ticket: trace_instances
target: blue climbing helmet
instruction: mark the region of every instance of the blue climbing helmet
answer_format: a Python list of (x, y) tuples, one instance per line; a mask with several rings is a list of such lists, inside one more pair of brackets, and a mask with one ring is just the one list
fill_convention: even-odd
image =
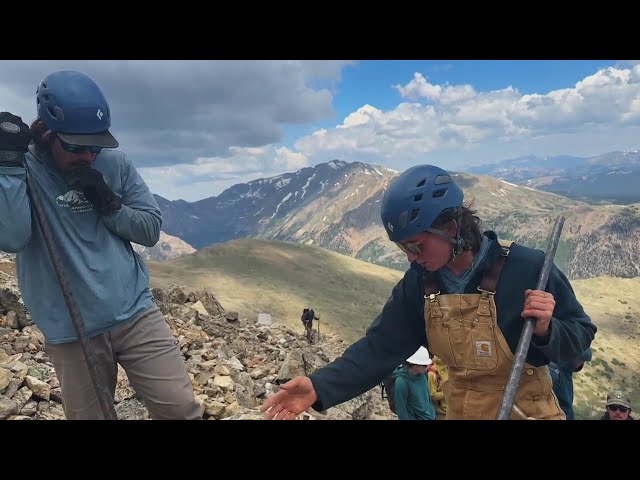
[[(381, 207), (381, 220), (390, 240), (396, 242), (401, 242), (419, 233), (429, 231), (440, 234), (442, 233), (431, 228), (433, 223), (443, 210), (462, 207), (464, 196), (463, 192), (447, 171), (432, 165), (421, 165), (412, 167), (401, 173), (385, 192)], [(460, 240), (459, 234), (457, 239), (452, 239), (452, 244)]]
[(66, 70), (49, 73), (40, 83), (36, 91), (38, 116), (51, 131), (55, 132), (64, 142), (75, 145), (90, 146), (97, 146), (107, 148), (114, 148), (119, 146), (118, 142), (108, 130), (111, 126), (111, 118), (109, 105), (101, 90), (95, 82), (85, 74), (75, 71)]

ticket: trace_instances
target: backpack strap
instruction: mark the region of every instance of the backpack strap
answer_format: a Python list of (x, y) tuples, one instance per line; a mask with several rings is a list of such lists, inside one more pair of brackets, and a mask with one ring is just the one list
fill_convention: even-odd
[(498, 280), (503, 266), (510, 252), (510, 249), (513, 243), (512, 241), (499, 240), (502, 251), (500, 256), (490, 267), (486, 269), (480, 283), (478, 289), (482, 294), (483, 297), (495, 294)]

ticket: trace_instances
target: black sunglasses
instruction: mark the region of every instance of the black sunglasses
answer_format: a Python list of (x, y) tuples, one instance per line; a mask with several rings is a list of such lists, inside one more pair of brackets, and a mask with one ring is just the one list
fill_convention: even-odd
[[(413, 242), (407, 242), (403, 243), (395, 241), (396, 246), (405, 253), (410, 253), (417, 256), (420, 256), (422, 252), (420, 245), (422, 244), (424, 240), (417, 243)], [(447, 239), (448, 240), (452, 240), (445, 233), (435, 228), (430, 227), (425, 229), (422, 233), (430, 233), (435, 234)]]
[(68, 152), (75, 154), (80, 154), (86, 152), (84, 151), (89, 151), (94, 154), (99, 154), (104, 147), (92, 146), (85, 146), (70, 144), (64, 141), (59, 137), (58, 138), (63, 149)]
[(611, 411), (620, 411), (621, 413), (625, 413), (629, 410), (627, 407), (616, 405), (609, 405), (608, 408)]

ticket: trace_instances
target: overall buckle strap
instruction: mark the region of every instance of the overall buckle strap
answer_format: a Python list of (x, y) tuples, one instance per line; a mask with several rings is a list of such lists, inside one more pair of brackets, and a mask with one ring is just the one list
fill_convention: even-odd
[(438, 286), (432, 274), (431, 275), (423, 274), (424, 297), (426, 299), (430, 297), (435, 298), (435, 295), (439, 295), (440, 291)]
[(508, 245), (501, 244), (501, 255), (490, 267), (486, 269), (480, 283), (480, 285), (477, 289), (481, 292), (481, 298), (486, 299), (490, 296), (495, 295), (497, 283), (503, 266), (510, 251), (510, 244)]
[(430, 310), (433, 317), (442, 317), (442, 313), (437, 297), (440, 293), (438, 286), (432, 275), (423, 275), (424, 293), (424, 299), (428, 301)]

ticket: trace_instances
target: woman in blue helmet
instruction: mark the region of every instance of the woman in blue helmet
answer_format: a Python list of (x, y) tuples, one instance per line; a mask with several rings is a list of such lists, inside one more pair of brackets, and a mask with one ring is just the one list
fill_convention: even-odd
[(552, 382), (547, 365), (552, 361), (561, 362), (572, 360), (589, 347), (596, 332), (596, 328), (577, 300), (569, 282), (562, 272), (554, 266), (550, 274), (546, 291), (533, 290), (544, 261), (544, 253), (521, 245), (499, 241), (494, 231), (481, 232), (481, 221), (470, 207), (463, 204), (463, 192), (446, 170), (430, 165), (419, 165), (406, 170), (393, 182), (385, 193), (381, 207), (381, 220), (390, 240), (406, 253), (411, 265), (364, 336), (345, 350), (341, 357), (310, 375), (292, 379), (262, 405), (266, 419), (293, 419), (305, 409), (324, 410), (348, 400), (369, 390), (421, 345), (425, 346), (448, 366), (449, 378), (444, 387), (448, 419), (496, 419), (525, 317), (536, 317), (536, 322), (522, 378), (515, 398), (512, 418), (565, 419), (552, 388)]
[(46, 76), (37, 88), (37, 118), (29, 128), (20, 118), (7, 112), (0, 113), (0, 250), (16, 253), (16, 266), (21, 294), (33, 320), (45, 336), (45, 346), (60, 382), (64, 412), (68, 419), (98, 419), (105, 418), (96, 396), (80, 344), (49, 257), (47, 245), (40, 229), (32, 218), (30, 201), (26, 189), (26, 163), (34, 182), (28, 186), (37, 192), (57, 246), (66, 279), (76, 302), (95, 353), (100, 380), (113, 399), (119, 364), (123, 367), (131, 384), (147, 407), (152, 419), (193, 419), (202, 417), (177, 343), (149, 290), (149, 276), (145, 263), (133, 250), (131, 242), (152, 247), (159, 239), (162, 217), (156, 201), (130, 160), (115, 148), (120, 145), (110, 132), (111, 112), (103, 93), (93, 80), (78, 71), (57, 71)]

